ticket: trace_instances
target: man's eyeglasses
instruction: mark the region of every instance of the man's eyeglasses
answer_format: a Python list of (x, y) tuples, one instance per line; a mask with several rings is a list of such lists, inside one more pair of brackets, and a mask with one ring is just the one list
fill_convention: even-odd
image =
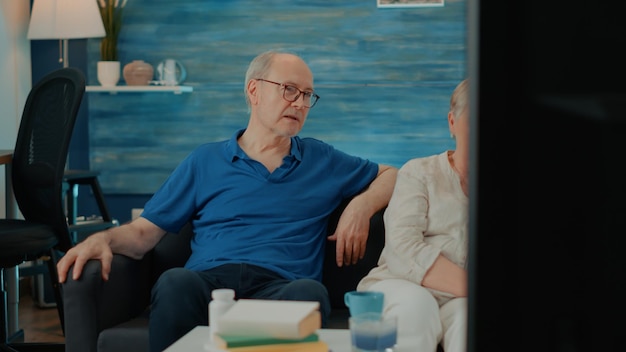
[(259, 78), (256, 78), (256, 80), (262, 81), (278, 85), (283, 89), (283, 97), (286, 101), (291, 102), (296, 101), (302, 94), (304, 106), (308, 108), (312, 108), (316, 103), (320, 97), (313, 92), (303, 91), (294, 86)]

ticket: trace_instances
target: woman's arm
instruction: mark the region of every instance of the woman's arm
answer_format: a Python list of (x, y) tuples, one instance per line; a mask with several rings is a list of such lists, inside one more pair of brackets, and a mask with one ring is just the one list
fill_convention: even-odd
[(457, 297), (467, 297), (467, 272), (463, 269), (442, 255), (439, 255), (422, 280), (422, 285), (429, 288), (450, 293)]

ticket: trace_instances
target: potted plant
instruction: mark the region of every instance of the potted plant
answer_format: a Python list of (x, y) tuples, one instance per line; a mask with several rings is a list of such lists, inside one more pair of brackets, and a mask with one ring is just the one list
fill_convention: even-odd
[(120, 76), (120, 63), (118, 58), (117, 45), (118, 39), (122, 24), (122, 20), (123, 10), (126, 4), (127, 0), (97, 0), (106, 33), (100, 44), (100, 60), (97, 67), (98, 75), (98, 80), (102, 86), (115, 86), (119, 80)]

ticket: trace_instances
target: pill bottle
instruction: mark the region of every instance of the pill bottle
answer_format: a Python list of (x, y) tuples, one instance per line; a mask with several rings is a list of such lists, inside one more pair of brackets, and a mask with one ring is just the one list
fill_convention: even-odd
[(211, 332), (214, 333), (219, 332), (218, 321), (221, 316), (229, 309), (235, 304), (235, 291), (231, 289), (216, 289), (211, 292), (212, 300), (209, 304), (209, 324), (211, 328)]

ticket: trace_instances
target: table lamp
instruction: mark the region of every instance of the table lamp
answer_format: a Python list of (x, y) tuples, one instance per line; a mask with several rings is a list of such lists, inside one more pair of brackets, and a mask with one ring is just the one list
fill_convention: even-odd
[(59, 45), (60, 57), (59, 62), (63, 62), (63, 67), (69, 67), (68, 50), (68, 39), (88, 38), (105, 37), (105, 31), (97, 2), (94, 0), (34, 0), (29, 25), (27, 36), (28, 39), (59, 39)]

